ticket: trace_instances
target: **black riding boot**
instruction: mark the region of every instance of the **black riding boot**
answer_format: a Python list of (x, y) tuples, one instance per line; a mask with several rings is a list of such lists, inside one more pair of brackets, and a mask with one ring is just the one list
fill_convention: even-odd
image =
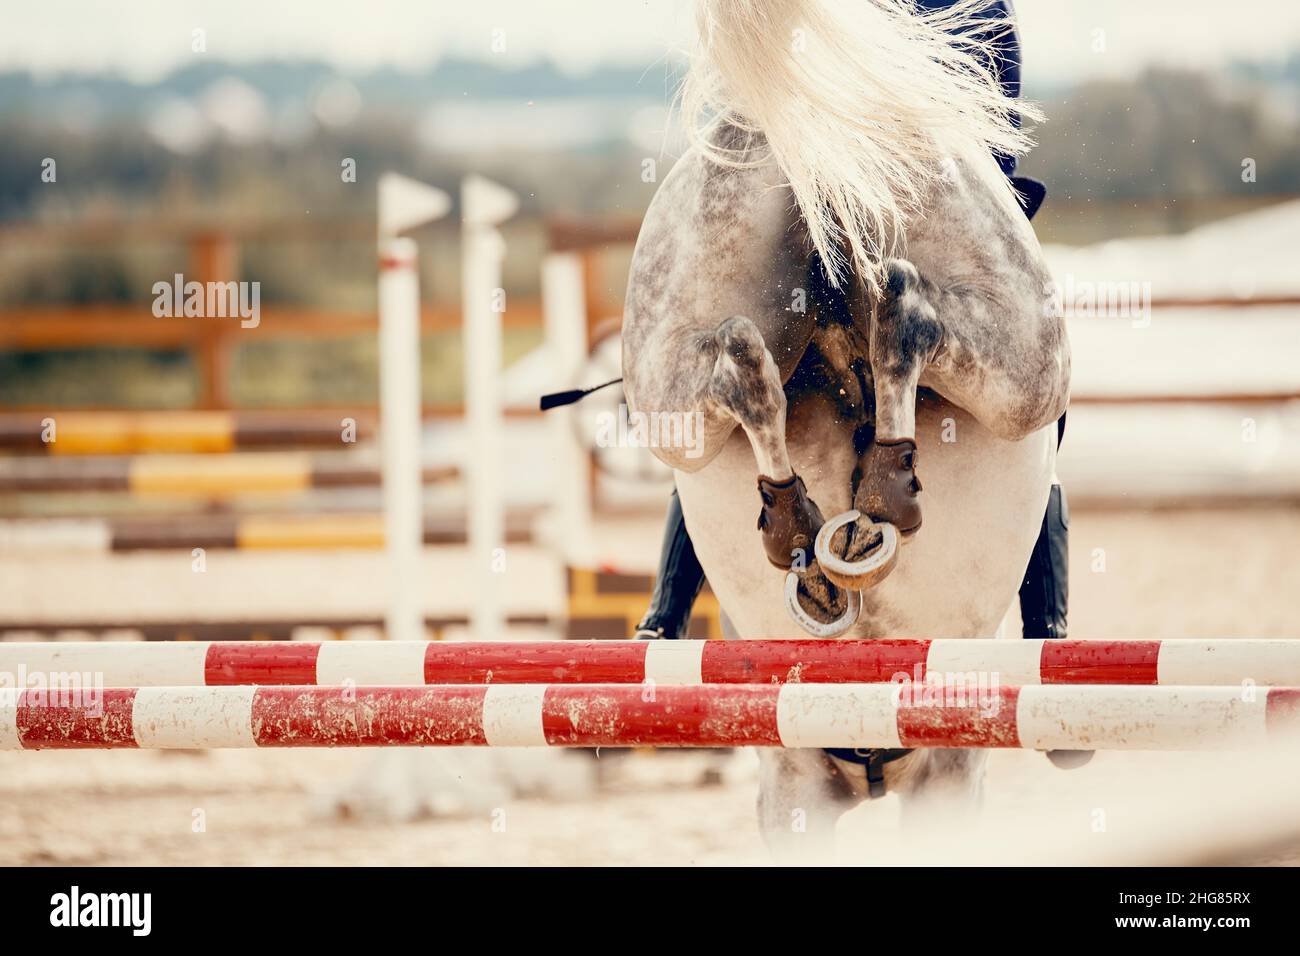
[[(1053, 484), (1039, 536), (1035, 544), (1019, 594), (1024, 639), (1064, 639), (1067, 635), (1068, 600), (1068, 554), (1069, 512), (1064, 490), (1059, 484)], [(1094, 751), (1082, 750), (1051, 750), (1046, 753), (1053, 764), (1064, 769), (1071, 769), (1088, 763)], [(1064, 415), (1058, 424), (1058, 448), (1064, 432), (1065, 419)]]
[(659, 565), (649, 609), (637, 627), (636, 638), (640, 640), (653, 639), (678, 639), (687, 637), (692, 608), (705, 577), (687, 530), (677, 492), (674, 488), (670, 501)]
[(1040, 533), (1033, 550), (1019, 593), (1024, 639), (1057, 639), (1067, 637), (1068, 591), (1068, 536), (1069, 518), (1067, 501), (1062, 486), (1054, 484), (1051, 490)]
[[(1033, 549), (1019, 593), (1022, 622), (1022, 634), (1025, 639), (1064, 639), (1067, 635), (1068, 597), (1068, 554), (1069, 520), (1068, 504), (1063, 488), (1058, 484), (1053, 484), (1038, 538)], [(1057, 422), (1059, 451), (1065, 432), (1067, 415), (1063, 414)]]

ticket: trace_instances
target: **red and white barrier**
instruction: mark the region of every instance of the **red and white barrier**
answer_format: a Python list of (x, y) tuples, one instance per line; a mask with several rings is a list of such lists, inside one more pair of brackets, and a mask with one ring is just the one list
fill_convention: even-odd
[(792, 747), (958, 747), (1194, 750), (1247, 748), (1265, 744), (1273, 734), (1295, 729), (1300, 713), (1300, 688), (1250, 689), (1218, 687), (997, 687), (957, 701), (932, 701), (892, 684), (807, 684), (719, 686), (557, 685), (516, 684), (415, 687), (205, 687), (109, 688), (70, 702), (36, 690), (0, 693), (0, 749), (207, 748), (370, 746), (607, 746), (718, 747), (750, 745)]
[[(93, 674), (105, 686), (329, 685), (344, 684), (399, 686), (438, 684), (585, 683), (730, 684), (888, 682), (900, 674), (910, 678), (973, 673), (995, 676), (1002, 685), (1074, 684), (1221, 685), (1300, 686), (1300, 640), (1040, 641), (951, 640), (917, 641), (792, 641), (324, 642), (112, 642), (0, 643), (0, 674)], [(9, 686), (33, 686), (19, 679)]]

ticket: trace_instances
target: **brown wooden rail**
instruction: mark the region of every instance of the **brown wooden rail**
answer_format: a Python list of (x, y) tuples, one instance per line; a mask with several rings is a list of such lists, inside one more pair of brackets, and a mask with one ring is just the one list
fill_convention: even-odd
[[(200, 381), (198, 408), (218, 410), (231, 408), (229, 378), (232, 347), (240, 342), (281, 337), (323, 337), (372, 334), (377, 330), (377, 316), (370, 312), (342, 312), (286, 305), (265, 305), (257, 328), (243, 328), (237, 318), (155, 318), (147, 302), (136, 305), (40, 306), (0, 310), (0, 349), (36, 350), (81, 347), (86, 345), (184, 349), (194, 353)], [(189, 279), (202, 282), (238, 279), (239, 244), (252, 241), (320, 241), (369, 238), (375, 234), (371, 222), (354, 220), (298, 221), (261, 223), (110, 220), (89, 220), (57, 224), (17, 224), (0, 227), (0, 244), (98, 244), (185, 242), (189, 250)], [(586, 277), (587, 313), (591, 323), (621, 311), (621, 303), (610, 300), (599, 279), (601, 258), (609, 249), (635, 242), (639, 220), (553, 217), (546, 222), (547, 244), (553, 251), (573, 252), (581, 257)], [(1300, 295), (1276, 295), (1242, 299), (1223, 297), (1162, 299), (1151, 302), (1152, 308), (1177, 309), (1300, 306)], [(538, 301), (512, 299), (502, 319), (507, 328), (536, 328), (542, 324), (542, 306)], [(426, 306), (420, 321), (424, 332), (457, 329), (462, 316), (458, 306)], [(459, 404), (426, 406), (426, 415), (459, 414)], [(432, 229), (445, 234), (456, 226), (445, 222)]]

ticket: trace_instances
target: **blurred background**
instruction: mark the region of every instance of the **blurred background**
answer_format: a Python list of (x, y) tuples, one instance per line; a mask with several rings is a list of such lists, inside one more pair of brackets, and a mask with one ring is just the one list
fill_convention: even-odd
[[(617, 328), (628, 262), (641, 214), (683, 147), (669, 108), (693, 33), (690, 3), (502, 0), (465, 5), (398, 0), (301, 4), (142, 2), (106, 6), (51, 0), (7, 12), (0, 50), (0, 627), (5, 639), (378, 638), (387, 597), (377, 451), (376, 182), (395, 171), (457, 195), (464, 176), (483, 175), (517, 194), (520, 211), (500, 228), (506, 244), (502, 399), (507, 411), (507, 561), (499, 592), (513, 636), (625, 638), (645, 607), (670, 477), (643, 451), (594, 448), (592, 414), (617, 406), (617, 393), (544, 419), (535, 411), (539, 394), (618, 376)], [(1060, 283), (1074, 346), (1075, 393), (1059, 469), (1073, 507), (1071, 637), (1296, 637), (1290, 595), (1300, 589), (1300, 278), (1300, 7), (1282, 0), (1234, 3), (1017, 0), (1026, 92), (1049, 116), (1020, 170), (1047, 183), (1049, 197), (1034, 223)], [(413, 233), (420, 247), (426, 620), (430, 637), (468, 636), (465, 504), (460, 224), (458, 211)], [(189, 280), (259, 282), (261, 315), (255, 329), (228, 318), (155, 317), (153, 285), (180, 272)], [(15, 845), (13, 861), (79, 862), (78, 849), (39, 842)], [(693, 628), (698, 636), (719, 636), (717, 607), (706, 593)], [(548, 262), (568, 285), (548, 293), (541, 281)], [(26, 812), (57, 814), (41, 791)], [(37, 829), (18, 813), (6, 837)], [(108, 844), (85, 852), (113, 860)]]

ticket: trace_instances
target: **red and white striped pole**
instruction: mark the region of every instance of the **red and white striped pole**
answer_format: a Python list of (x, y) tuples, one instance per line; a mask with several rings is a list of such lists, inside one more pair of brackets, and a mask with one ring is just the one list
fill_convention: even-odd
[(435, 642), (66, 642), (0, 643), (0, 676), (13, 675), (7, 686), (28, 686), (22, 675), (48, 675), (41, 683), (58, 684), (58, 674), (93, 675), (106, 686), (343, 684), (413, 686), (430, 684), (587, 683), (654, 683), (666, 685), (759, 683), (865, 683), (897, 680), (964, 680), (981, 675), (1005, 685), (1079, 684), (1300, 686), (1300, 640), (1241, 640), (1094, 641), (898, 640)]
[(1056, 686), (994, 688), (959, 699), (935, 701), (894, 684), (821, 684), (678, 686), (519, 684), (515, 685), (406, 687), (206, 687), (110, 688), (74, 701), (44, 691), (0, 692), (0, 749), (213, 748), (366, 746), (634, 746), (685, 747), (770, 746), (793, 748), (896, 748), (903, 747), (1184, 750), (1242, 749), (1294, 740), (1300, 713), (1300, 688), (1271, 688), (1250, 692), (1224, 687)]

